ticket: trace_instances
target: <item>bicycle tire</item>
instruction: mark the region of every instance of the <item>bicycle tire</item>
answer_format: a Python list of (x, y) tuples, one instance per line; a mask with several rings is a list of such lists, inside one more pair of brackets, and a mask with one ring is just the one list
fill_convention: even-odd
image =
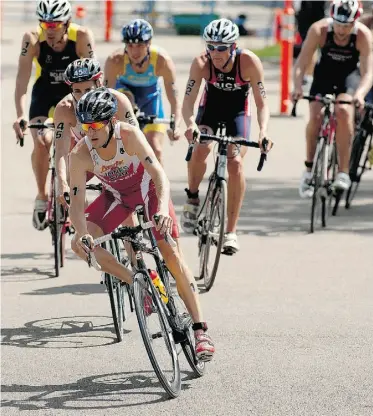
[[(170, 326), (164, 310), (164, 305), (158, 293), (152, 284), (149, 284), (149, 278), (144, 271), (138, 271), (134, 277), (133, 290), (134, 304), (140, 332), (151, 364), (161, 384), (167, 393), (171, 398), (175, 398), (180, 394), (181, 386), (181, 380), (180, 367), (176, 347)], [(166, 334), (165, 341), (167, 349), (172, 359), (173, 369), (173, 381), (169, 382), (158, 362), (152, 346), (153, 342), (153, 338), (151, 338), (146, 324), (143, 297), (142, 292), (147, 285), (147, 281), (151, 292), (152, 301), (156, 307), (156, 312), (163, 330), (163, 334)]]
[[(350, 163), (350, 168), (349, 173), (351, 181), (351, 185), (346, 194), (345, 208), (349, 209), (358, 189), (360, 183), (361, 177), (365, 171), (368, 157), (369, 149), (372, 143), (372, 134), (367, 133), (366, 138), (362, 137), (363, 133), (362, 131), (359, 131), (354, 140), (351, 152)], [(360, 164), (365, 148), (368, 148), (362, 164)], [(358, 173), (359, 168), (362, 170)]]
[[(168, 307), (172, 316), (172, 308), (170, 308), (170, 302), (173, 302), (173, 306), (178, 316), (182, 321), (180, 326), (185, 330), (186, 340), (181, 341), (181, 346), (187, 361), (193, 372), (196, 377), (200, 377), (204, 375), (205, 371), (205, 362), (197, 359), (195, 352), (195, 340), (192, 328), (192, 319), (184, 303), (178, 293), (174, 294), (170, 284), (170, 275), (175, 280), (171, 273), (168, 269), (164, 262), (162, 265), (165, 278), (163, 282), (169, 295), (170, 293)], [(158, 270), (159, 275), (162, 276), (162, 273), (159, 273), (159, 268)], [(183, 311), (181, 314), (181, 308)]]
[[(227, 208), (227, 183), (223, 178), (215, 181), (215, 186), (211, 188), (212, 196), (212, 201), (208, 206), (208, 210), (206, 213), (206, 217), (210, 219), (204, 223), (208, 225), (208, 230), (204, 230), (203, 232), (207, 231), (203, 256), (203, 274), (204, 284), (206, 291), (209, 291), (213, 286), (216, 276), (220, 260), (225, 230), (225, 224)], [(208, 271), (208, 265), (210, 254), (210, 248), (212, 243), (211, 233), (214, 234), (214, 229), (215, 219), (218, 214), (220, 215), (220, 220), (218, 236), (218, 240), (216, 242), (216, 254), (211, 273)]]
[[(104, 281), (108, 292), (110, 303), (111, 310), (114, 326), (116, 336), (119, 343), (123, 340), (123, 326), (124, 318), (123, 320), (124, 306), (124, 299), (123, 287), (118, 279), (107, 273), (105, 273), (104, 277)], [(113, 241), (109, 241), (109, 250), (113, 255), (117, 257)], [(103, 245), (107, 250), (105, 243)]]
[(54, 277), (59, 277), (60, 273), (60, 266), (61, 262), (60, 257), (61, 253), (59, 233), (59, 217), (58, 212), (59, 206), (57, 203), (57, 179), (56, 172), (54, 168), (52, 168), (51, 179), (52, 193), (51, 191), (52, 203), (52, 211), (53, 213), (52, 222), (50, 223), (52, 236), (52, 242), (54, 250)]
[[(310, 233), (314, 233), (315, 227), (315, 218), (317, 206), (320, 198), (319, 194), (319, 190), (323, 184), (323, 178), (324, 152), (324, 138), (320, 138), (319, 144), (318, 144), (317, 148), (320, 147), (317, 157), (314, 170), (314, 175), (312, 179), (312, 183), (314, 189), (312, 197), (311, 216), (310, 229)], [(323, 208), (321, 205), (322, 210), (323, 212)]]
[[(334, 140), (332, 147), (332, 150), (330, 159), (330, 163), (332, 166), (332, 174), (330, 178), (328, 174), (328, 215), (336, 216), (339, 206), (340, 201), (342, 197), (343, 191), (339, 190), (333, 190), (331, 187), (335, 180), (337, 175), (338, 170), (338, 157), (336, 143)], [(334, 202), (333, 208), (332, 206), (333, 200)]]

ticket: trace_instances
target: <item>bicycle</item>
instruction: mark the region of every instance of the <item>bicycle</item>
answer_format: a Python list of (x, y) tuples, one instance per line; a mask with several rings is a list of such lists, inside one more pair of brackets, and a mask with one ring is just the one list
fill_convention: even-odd
[[(210, 290), (214, 283), (218, 269), (225, 231), (225, 226), (227, 206), (227, 184), (225, 179), (227, 162), (228, 146), (230, 144), (239, 145), (256, 148), (260, 148), (258, 143), (245, 140), (240, 140), (226, 136), (226, 127), (225, 123), (219, 123), (218, 128), (219, 135), (200, 134), (200, 140), (211, 140), (218, 143), (218, 150), (214, 169), (209, 178), (208, 189), (202, 206), (197, 216), (197, 225), (193, 233), (198, 236), (199, 276), (196, 280), (200, 280), (204, 279), (204, 284), (206, 291)], [(185, 160), (188, 162), (191, 158), (196, 140), (196, 134), (194, 140), (190, 143)], [(210, 257), (210, 251), (211, 247), (216, 247), (216, 254), (215, 254), (211, 271), (208, 265)], [(257, 169), (260, 172), (268, 155), (262, 152)], [(234, 252), (226, 250), (222, 254), (232, 255)], [(263, 139), (264, 150), (268, 143), (267, 139)]]
[[(324, 113), (321, 128), (317, 140), (317, 144), (311, 171), (312, 177), (310, 185), (313, 189), (311, 212), (310, 233), (314, 233), (317, 218), (320, 218), (319, 211), (321, 208), (321, 227), (326, 228), (327, 218), (330, 214), (336, 215), (338, 207), (343, 191), (333, 189), (332, 185), (336, 177), (338, 170), (338, 158), (335, 138), (336, 128), (336, 122), (334, 114), (334, 104), (352, 104), (352, 101), (336, 100), (334, 94), (326, 94), (328, 95), (304, 96), (302, 98), (310, 102), (315, 101), (322, 103), (324, 106)], [(294, 103), (291, 115), (296, 118), (296, 113), (297, 99)], [(333, 197), (335, 201), (332, 209)]]
[[(122, 282), (114, 276), (107, 273), (102, 273), (100, 283), (105, 284), (109, 297), (115, 332), (118, 343), (123, 340), (124, 329), (123, 325), (127, 318), (125, 304), (125, 289), (127, 292), (131, 312), (134, 311), (133, 301), (130, 293), (129, 286), (127, 283)], [(103, 242), (101, 246), (115, 256), (118, 261), (127, 266), (129, 262), (123, 255), (124, 251), (123, 242), (121, 248), (121, 240), (114, 240), (107, 242)], [(101, 193), (103, 188), (101, 183), (97, 184), (87, 184), (85, 189), (96, 191)]]
[[(134, 253), (137, 264), (132, 266), (135, 272), (133, 279), (132, 294), (139, 327), (146, 350), (154, 370), (160, 382), (169, 396), (173, 398), (179, 395), (181, 388), (181, 379), (179, 359), (176, 345), (180, 344), (188, 362), (196, 377), (202, 376), (205, 371), (205, 362), (198, 360), (195, 353), (195, 347), (194, 334), (192, 328), (192, 319), (188, 313), (181, 313), (177, 305), (177, 297), (173, 292), (170, 282), (171, 274), (162, 258), (151, 228), (155, 226), (152, 221), (145, 222), (145, 213), (143, 205), (136, 207), (136, 213), (139, 224), (135, 227), (123, 226), (111, 233), (93, 240), (95, 247), (105, 242), (119, 240), (129, 242)], [(167, 379), (167, 372), (162, 368), (155, 352), (155, 340), (163, 338), (166, 345), (165, 349), (171, 358), (172, 362), (171, 378)], [(144, 253), (148, 254), (154, 259), (158, 275), (163, 283), (165, 290), (163, 294), (168, 301), (163, 300), (159, 291), (153, 282), (143, 257)], [(161, 329), (152, 334), (147, 325), (147, 319), (154, 314), (157, 314)], [(88, 265), (93, 267), (97, 270), (101, 270), (92, 251), (88, 255)], [(176, 245), (170, 236), (166, 234), (165, 239), (170, 245)], [(143, 237), (146, 231), (150, 244), (144, 242)], [(150, 312), (149, 303), (146, 309), (145, 302), (151, 298)], [(87, 246), (89, 242), (83, 241)]]
[[(62, 205), (58, 204), (57, 185), (57, 175), (55, 163), (55, 142), (53, 139), (52, 150), (49, 159), (49, 170), (51, 171), (51, 175), (47, 211), (47, 217), (48, 225), (50, 229), (52, 237), (52, 243), (54, 247), (54, 257), (55, 277), (59, 277), (60, 273), (60, 268), (64, 267), (65, 257), (65, 241), (67, 232), (70, 235), (74, 233), (74, 230), (68, 218), (68, 214)], [(26, 126), (29, 128), (34, 128), (40, 131), (47, 129), (54, 129), (54, 123), (33, 123)], [(23, 139), (22, 141), (21, 146), (23, 146)]]
[(363, 173), (367, 170), (372, 170), (372, 163), (369, 162), (369, 152), (371, 151), (373, 143), (372, 141), (373, 137), (373, 104), (365, 103), (364, 107), (365, 111), (364, 115), (357, 129), (352, 146), (350, 159), (349, 174), (351, 181), (351, 185), (346, 194), (345, 208), (349, 209), (359, 186)]

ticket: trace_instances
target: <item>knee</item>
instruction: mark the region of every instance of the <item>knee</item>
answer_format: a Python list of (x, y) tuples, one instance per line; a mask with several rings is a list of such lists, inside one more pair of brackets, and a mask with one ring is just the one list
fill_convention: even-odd
[(78, 255), (79, 255), (79, 250), (77, 245), (75, 236), (74, 236), (71, 241), (71, 248), (74, 253)]
[(206, 164), (207, 162), (206, 160), (208, 155), (210, 151), (208, 145), (202, 144), (197, 144), (195, 147), (193, 152), (191, 161), (194, 163), (196, 162), (200, 164)]
[(337, 123), (341, 124), (341, 123), (345, 124), (352, 120), (350, 108), (349, 110), (348, 105), (344, 104), (342, 105), (336, 105), (335, 108), (335, 115), (337, 122)]
[(230, 176), (239, 176), (242, 174), (243, 168), (242, 163), (242, 159), (239, 157), (236, 157), (228, 159), (227, 169)]

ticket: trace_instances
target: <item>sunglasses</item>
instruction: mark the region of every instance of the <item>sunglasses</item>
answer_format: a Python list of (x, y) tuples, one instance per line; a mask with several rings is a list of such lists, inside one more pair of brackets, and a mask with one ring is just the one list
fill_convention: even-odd
[(40, 27), (44, 30), (52, 29), (53, 30), (57, 30), (62, 28), (64, 24), (63, 22), (56, 22), (40, 21), (39, 23)]
[(207, 44), (206, 46), (209, 51), (213, 51), (217, 50), (219, 52), (223, 52), (228, 50), (231, 46), (232, 45), (217, 45)]
[(85, 123), (81, 124), (82, 130), (88, 132), (90, 128), (94, 130), (99, 130), (106, 126), (109, 122), (108, 120), (105, 121), (89, 123)]

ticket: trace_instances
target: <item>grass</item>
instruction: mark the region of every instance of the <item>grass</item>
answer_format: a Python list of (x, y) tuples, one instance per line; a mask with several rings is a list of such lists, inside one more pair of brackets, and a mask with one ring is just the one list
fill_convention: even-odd
[(280, 58), (281, 53), (281, 49), (280, 44), (277, 44), (269, 46), (259, 49), (253, 49), (252, 52), (253, 52), (261, 59), (276, 58)]

